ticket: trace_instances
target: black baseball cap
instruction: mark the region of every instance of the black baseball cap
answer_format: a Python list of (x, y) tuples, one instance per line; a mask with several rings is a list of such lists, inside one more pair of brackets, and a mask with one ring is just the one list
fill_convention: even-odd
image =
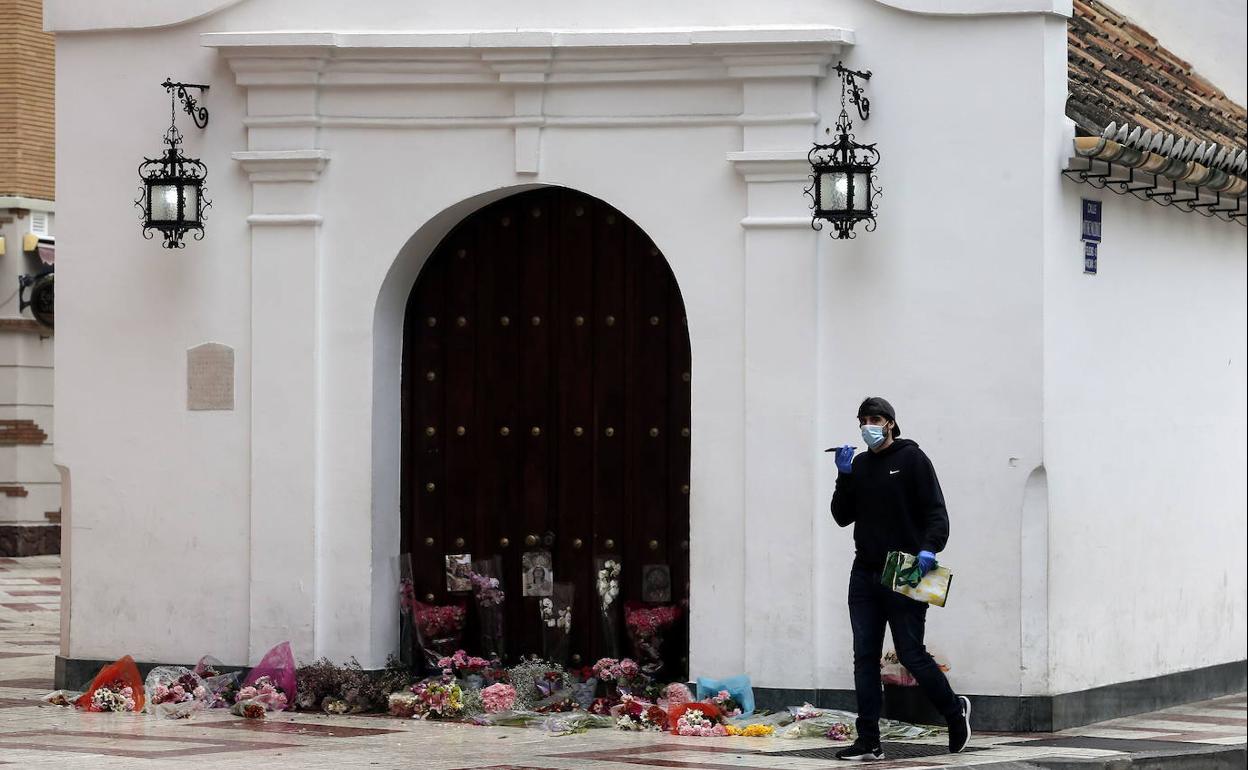
[(861, 404), (858, 410), (857, 417), (876, 416), (882, 416), (895, 423), (892, 432), (894, 438), (900, 437), (900, 428), (896, 421), (896, 414), (891, 404), (885, 399), (881, 397), (867, 397)]
[[(858, 410), (857, 417), (874, 416), (882, 416), (895, 423), (892, 433), (894, 438), (900, 437), (900, 429), (896, 422), (895, 411), (890, 403), (882, 397), (868, 397), (863, 401)], [(832, 447), (823, 451), (827, 452), (836, 452), (840, 447)]]

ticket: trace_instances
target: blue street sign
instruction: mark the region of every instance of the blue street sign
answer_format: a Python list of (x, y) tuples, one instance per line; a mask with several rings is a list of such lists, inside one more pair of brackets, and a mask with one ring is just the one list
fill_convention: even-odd
[(1098, 250), (1098, 245), (1096, 242), (1084, 241), (1084, 273), (1094, 275), (1097, 273)]
[(1082, 239), (1086, 241), (1100, 242), (1102, 233), (1102, 202), (1083, 198), (1082, 203)]

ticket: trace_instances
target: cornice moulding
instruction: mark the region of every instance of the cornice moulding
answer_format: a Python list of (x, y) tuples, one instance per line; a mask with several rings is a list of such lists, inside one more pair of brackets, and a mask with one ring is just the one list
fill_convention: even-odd
[(229, 62), (241, 86), (315, 84), (320, 86), (452, 84), (459, 85), (529, 85), (594, 82), (684, 81), (787, 77), (822, 77), (833, 56), (854, 42), (852, 30), (828, 26), (795, 26), (791, 27), (705, 28), (654, 30), (547, 30), (472, 32), (230, 32), (201, 34), (201, 44), (218, 50)]
[(288, 182), (293, 181), (316, 182), (331, 156), (327, 150), (267, 150), (265, 151), (244, 151), (232, 153), (231, 157), (240, 163), (244, 171), (248, 173), (252, 182)]
[(940, 16), (985, 16), (1008, 15), (1052, 15), (1067, 18), (1073, 16), (1073, 0), (875, 0), (882, 5), (915, 14)]
[(749, 182), (803, 181), (809, 179), (811, 171), (807, 150), (765, 150), (733, 152), (727, 153), (727, 160), (732, 163), (736, 172)]

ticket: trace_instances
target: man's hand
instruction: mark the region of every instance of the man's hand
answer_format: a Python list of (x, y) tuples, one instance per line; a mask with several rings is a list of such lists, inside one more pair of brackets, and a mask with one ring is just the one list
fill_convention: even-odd
[(935, 554), (929, 551), (920, 551), (917, 557), (917, 561), (920, 572), (920, 575), (925, 575), (938, 565)]
[(852, 462), (856, 448), (847, 444), (837, 448), (835, 455), (835, 462), (838, 469), (841, 473), (848, 474), (852, 473)]

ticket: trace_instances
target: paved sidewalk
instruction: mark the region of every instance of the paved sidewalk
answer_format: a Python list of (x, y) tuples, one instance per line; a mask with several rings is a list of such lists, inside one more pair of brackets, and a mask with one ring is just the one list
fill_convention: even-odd
[[(636, 770), (640, 768), (686, 768), (690, 770), (830, 770), (850, 766), (830, 758), (838, 745), (822, 739), (699, 739), (603, 730), (554, 738), (537, 730), (486, 728), (378, 717), (333, 717), (311, 714), (279, 714), (258, 722), (244, 721), (217, 710), (187, 721), (168, 721), (145, 715), (95, 714), (43, 704), (38, 698), (52, 689), (53, 658), (59, 646), (60, 573), (58, 557), (29, 557), (17, 559), (0, 558), (0, 768), (135, 768), (196, 767), (229, 769), (262, 766), (312, 768), (418, 768), (430, 770)], [(1109, 767), (1103, 760), (1134, 761), (1133, 767), (1244, 768), (1246, 697), (1240, 694), (1053, 734), (976, 735), (967, 754), (904, 758), (898, 752), (940, 751), (941, 739), (886, 746), (893, 758), (870, 767), (912, 769), (980, 766), (983, 770)], [(792, 751), (826, 752), (827, 756), (793, 756)]]

